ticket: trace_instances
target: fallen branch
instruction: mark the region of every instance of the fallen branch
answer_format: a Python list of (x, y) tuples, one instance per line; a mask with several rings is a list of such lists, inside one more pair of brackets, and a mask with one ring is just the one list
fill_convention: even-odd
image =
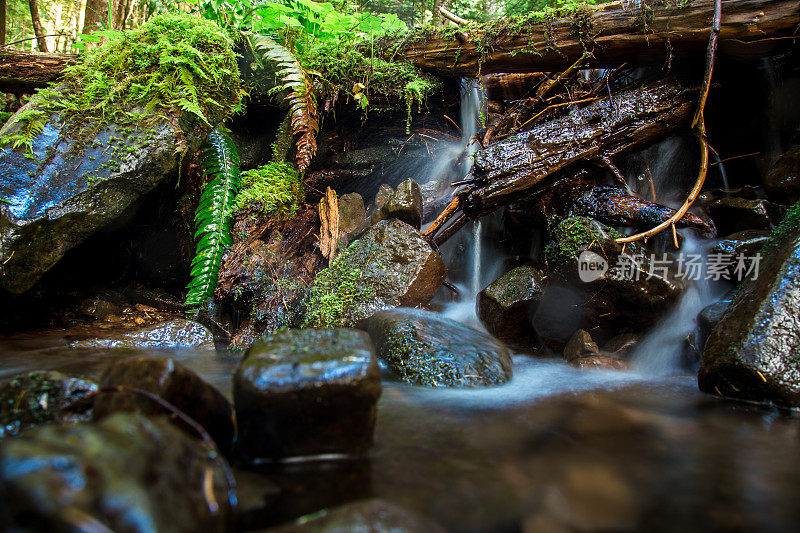
[[(709, 153), (709, 147), (707, 139), (704, 118), (704, 109), (710, 89), (718, 40), (721, 24), (721, 0), (715, 0), (715, 8), (711, 34), (708, 41), (707, 58), (702, 89), (699, 96), (695, 113), (692, 123), (692, 127), (695, 131), (701, 147), (701, 161), (697, 179), (694, 186), (683, 204), (672, 217), (661, 224), (645, 232), (617, 239), (618, 243), (633, 242), (642, 239), (646, 239), (672, 226), (675, 233), (674, 226), (675, 222), (681, 219), (691, 206), (699, 194), (704, 184), (708, 169)], [(673, 236), (677, 245), (677, 236)]]
[(468, 25), (469, 21), (458, 16), (447, 9), (443, 6), (440, 6), (439, 9), (440, 14), (446, 19), (456, 24), (457, 25), (461, 26)]

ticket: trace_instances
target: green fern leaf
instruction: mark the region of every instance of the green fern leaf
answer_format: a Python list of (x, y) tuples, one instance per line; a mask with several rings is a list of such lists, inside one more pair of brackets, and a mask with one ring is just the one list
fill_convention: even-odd
[(293, 135), (298, 136), (296, 161), (298, 168), (302, 171), (308, 168), (317, 148), (316, 141), (316, 135), (319, 129), (319, 117), (312, 84), (306, 72), (291, 51), (268, 37), (257, 34), (248, 34), (247, 38), (262, 63), (264, 58), (276, 62), (280, 68), (278, 72), (282, 83), (277, 90), (287, 90), (290, 94), (286, 97), (290, 105), (291, 125)]
[(222, 258), (225, 248), (231, 244), (230, 229), (231, 213), (240, 180), (239, 157), (232, 140), (226, 133), (216, 129), (209, 136), (199, 152), (199, 162), (205, 184), (195, 216), (196, 233), (194, 238), (199, 238), (196, 255), (191, 266), (192, 279), (188, 286), (189, 291), (185, 304), (196, 311), (212, 296), (216, 286)]

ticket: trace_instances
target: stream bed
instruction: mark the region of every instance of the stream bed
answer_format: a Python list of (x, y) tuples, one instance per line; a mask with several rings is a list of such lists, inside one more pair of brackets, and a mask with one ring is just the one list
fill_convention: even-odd
[[(379, 404), (374, 448), (367, 459), (318, 461), (245, 471), (238, 467), (241, 530), (256, 530), (325, 508), (368, 497), (380, 498), (432, 519), (450, 531), (668, 530), (790, 530), (800, 519), (800, 509), (795, 503), (800, 495), (800, 420), (795, 412), (713, 398), (698, 392), (694, 375), (684, 374), (654, 377), (632, 371), (577, 370), (562, 362), (517, 355), (514, 359), (514, 378), (506, 385), (476, 390), (418, 388), (386, 379)], [(54, 369), (94, 376), (112, 359), (133, 356), (169, 356), (193, 370), (231, 398), (231, 375), (237, 363), (210, 350), (135, 351), (116, 353), (66, 348), (68, 342), (91, 334), (91, 330), (38, 332), (0, 338), (0, 380), (27, 370)]]

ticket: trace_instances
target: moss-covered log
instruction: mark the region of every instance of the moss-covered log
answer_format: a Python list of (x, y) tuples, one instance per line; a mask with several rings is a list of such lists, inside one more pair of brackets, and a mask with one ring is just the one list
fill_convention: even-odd
[[(422, 69), (450, 76), (473, 76), (480, 73), (559, 71), (567, 67), (588, 51), (594, 55), (593, 66), (619, 65), (624, 62), (631, 64), (668, 61), (671, 54), (702, 51), (707, 43), (714, 10), (714, 0), (662, 1), (652, 2), (616, 2), (594, 6), (583, 6), (549, 15), (533, 16), (529, 22), (500, 24), (496, 21), (489, 26), (461, 32), (444, 30), (432, 36), (423, 34), (404, 45), (405, 57)], [(724, 2), (719, 47), (720, 54), (738, 57), (756, 57), (794, 41), (800, 20), (800, 4), (795, 0), (730, 0)]]
[(0, 92), (19, 93), (31, 93), (37, 88), (45, 87), (51, 82), (58, 81), (61, 77), (65, 68), (76, 63), (76, 55), (71, 54), (60, 54), (33, 52), (28, 52), (8, 49), (0, 51)]

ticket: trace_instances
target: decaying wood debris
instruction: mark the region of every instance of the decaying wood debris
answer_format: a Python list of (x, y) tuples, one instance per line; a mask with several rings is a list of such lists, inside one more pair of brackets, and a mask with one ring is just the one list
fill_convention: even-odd
[[(572, 165), (589, 162), (601, 167), (614, 166), (611, 162), (614, 157), (643, 148), (687, 127), (691, 119), (696, 92), (684, 89), (669, 80), (662, 80), (591, 103), (560, 118), (535, 125), (531, 129), (485, 147), (476, 154), (473, 175), (448, 208), (426, 232), (439, 244), (454, 233), (453, 227), (465, 224), (468, 219), (484, 215), (525, 196), (546, 180)], [(439, 233), (440, 228), (458, 211), (462, 212), (446, 230)]]

